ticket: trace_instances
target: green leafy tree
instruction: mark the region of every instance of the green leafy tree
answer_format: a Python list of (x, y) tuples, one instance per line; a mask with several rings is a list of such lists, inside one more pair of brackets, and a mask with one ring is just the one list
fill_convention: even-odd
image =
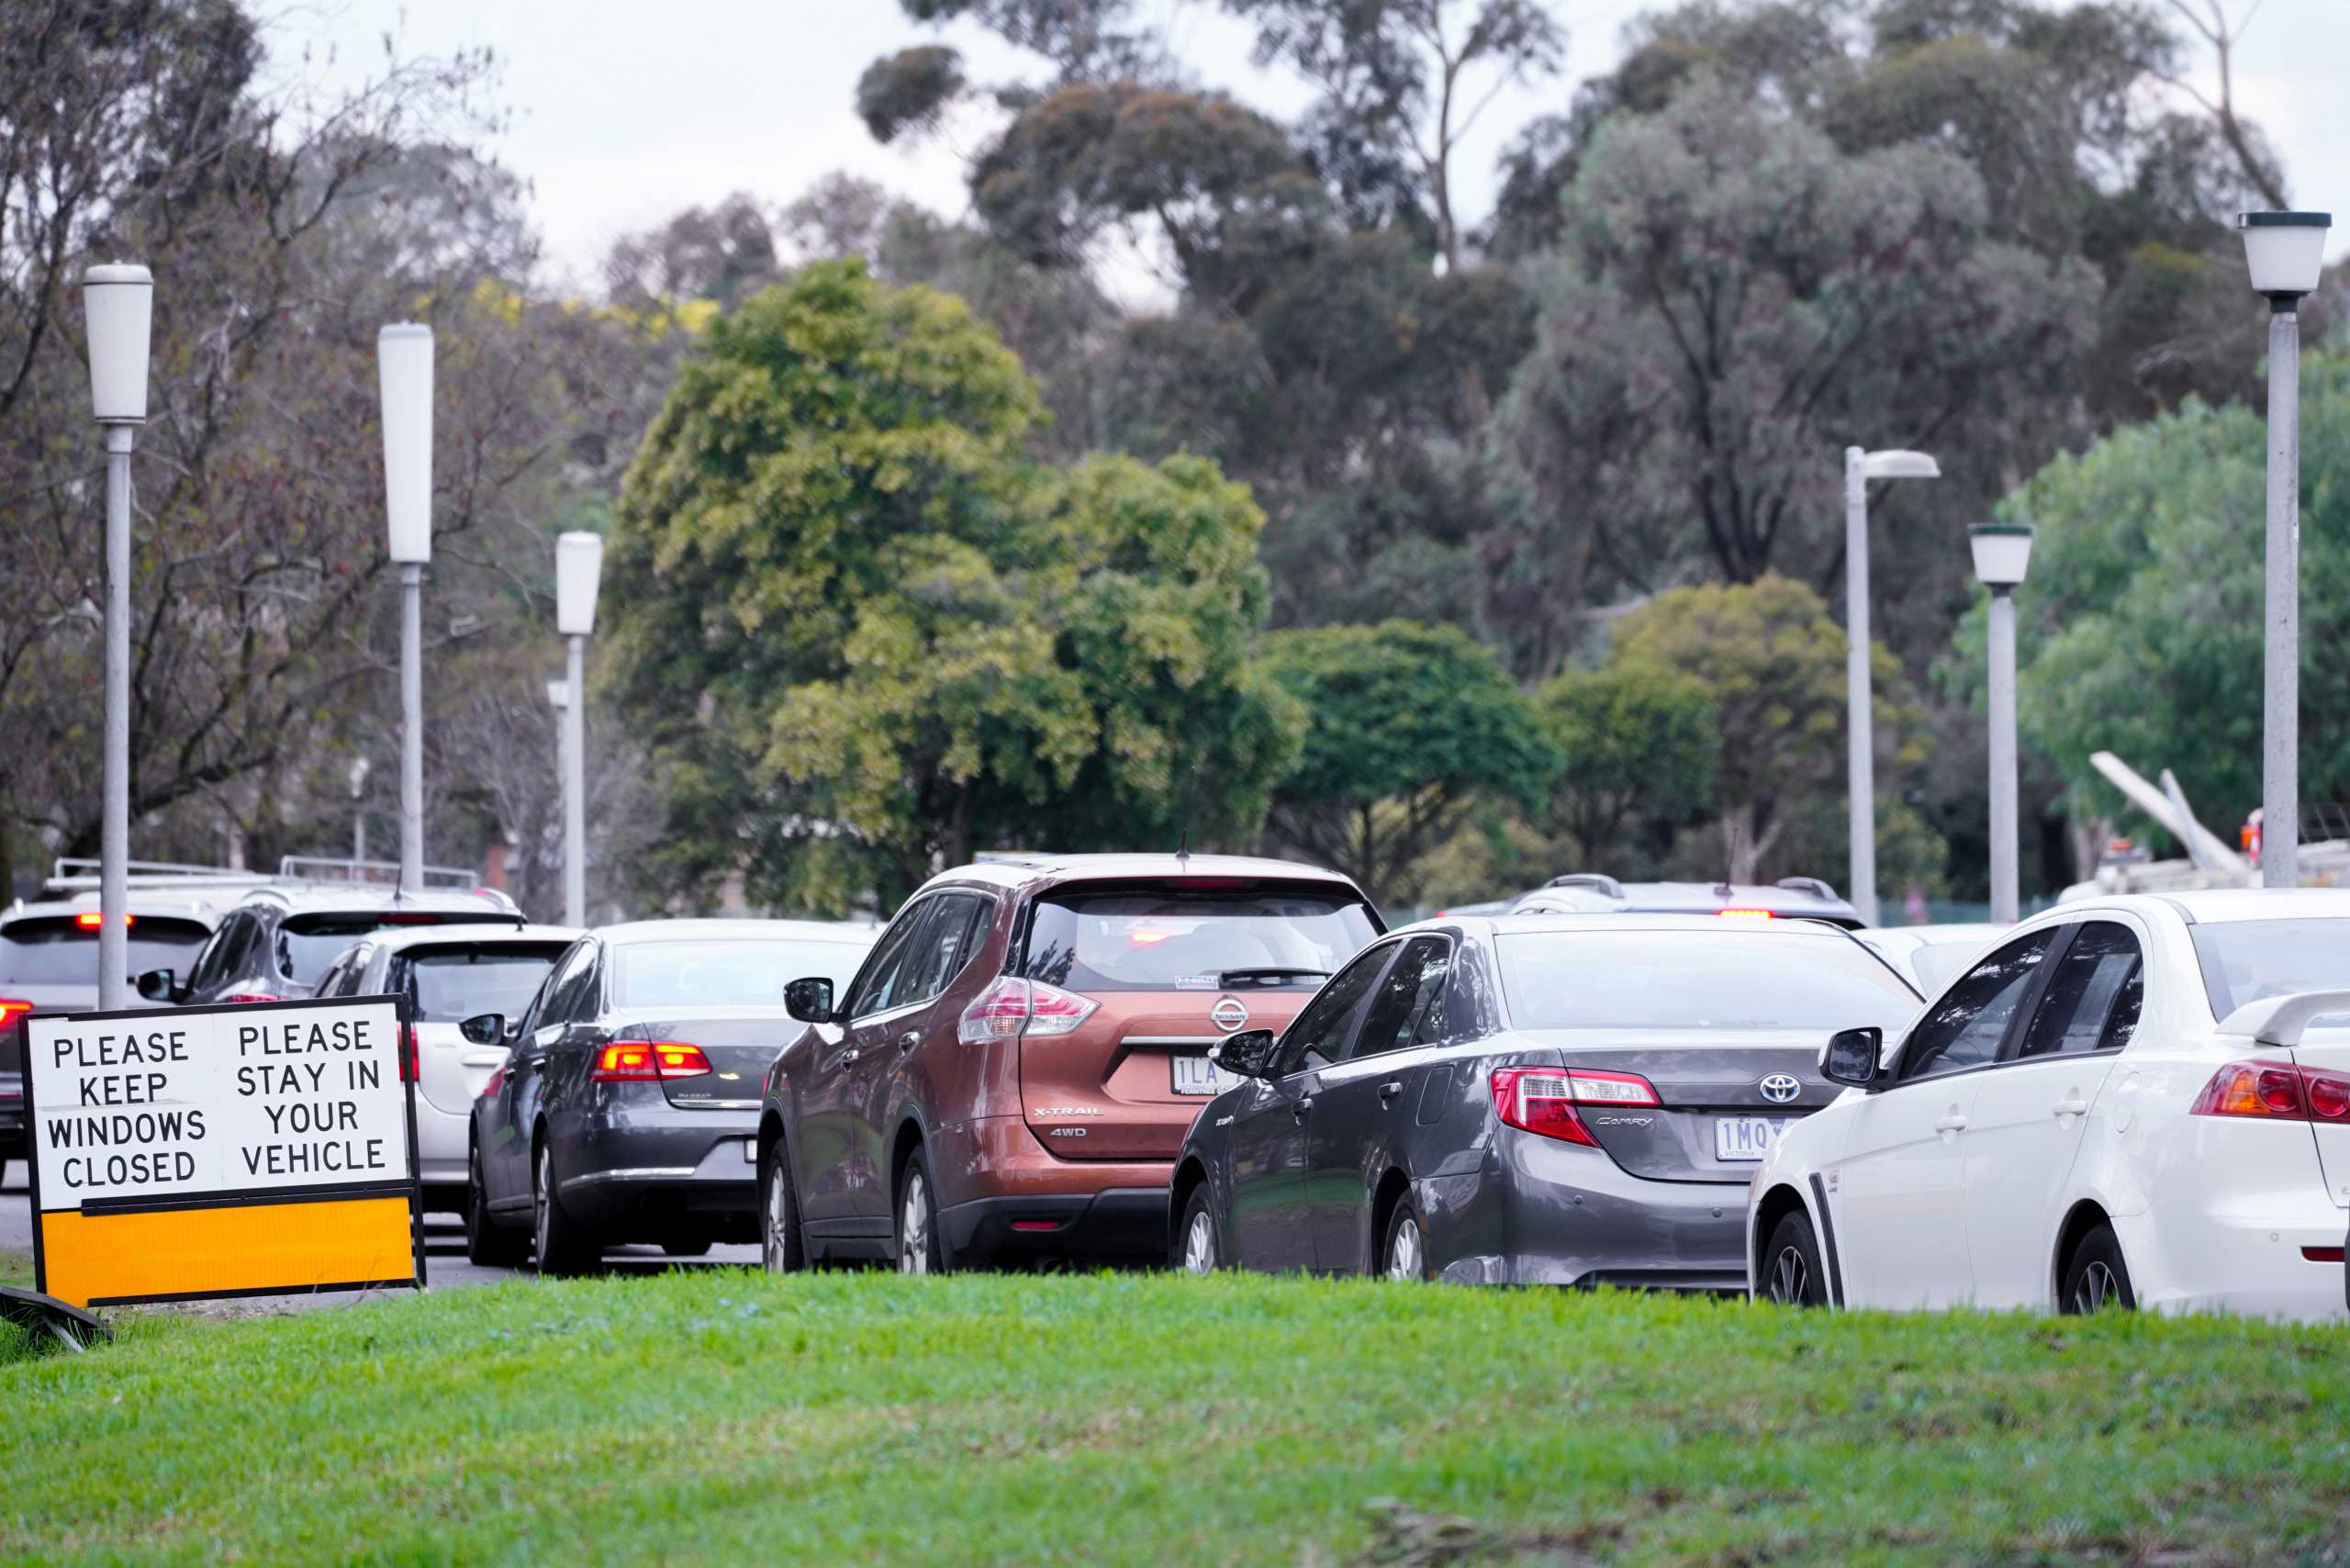
[(1545, 732), (1564, 759), (1550, 795), (1549, 825), (1594, 869), (1616, 866), (1627, 825), (1646, 817), (1684, 822), (1711, 807), (1718, 745), (1718, 716), (1706, 685), (1695, 676), (1651, 663), (1622, 662), (1595, 670), (1565, 672), (1546, 685), (1535, 698)]
[[(1788, 578), (1768, 574), (1751, 584), (1715, 584), (1678, 588), (1656, 597), (1618, 624), (1608, 667), (1648, 666), (1679, 673), (1699, 685), (1717, 715), (1714, 785), (1727, 877), (1736, 882), (1756, 881), (1793, 814), (1814, 794), (1835, 789), (1845, 767), (1845, 637), (1813, 590)], [(1907, 685), (1890, 654), (1880, 646), (1873, 651), (1875, 732), (1884, 758), (1897, 767), (1919, 761), (1914, 739), (1919, 716), (1907, 701)]]
[(1277, 845), (1346, 870), (1378, 901), (1404, 896), (1408, 869), (1431, 849), (1454, 835), (1479, 803), (1498, 801), (1538, 810), (1561, 758), (1542, 734), (1532, 705), (1486, 649), (1455, 628), (1392, 621), (1378, 624), (1287, 631), (1267, 639), (1263, 666), (1310, 716), (1302, 755), (1274, 792), (1268, 833)]
[(1021, 452), (1040, 404), (1014, 358), (957, 300), (921, 286), (891, 289), (853, 261), (817, 263), (711, 324), (641, 452), (621, 500), (611, 567), (617, 691), (649, 734), (668, 780), (671, 833), (652, 868), (659, 883), (686, 895), (739, 869), (757, 895), (810, 907), (838, 908), (868, 886), (898, 897), (934, 865), (995, 844), (1070, 849), (1248, 835), (1294, 746), (1295, 712), (1244, 662), (1267, 592), (1253, 552), (1260, 514), (1206, 462), (1096, 458), (1065, 473), (1034, 468)]

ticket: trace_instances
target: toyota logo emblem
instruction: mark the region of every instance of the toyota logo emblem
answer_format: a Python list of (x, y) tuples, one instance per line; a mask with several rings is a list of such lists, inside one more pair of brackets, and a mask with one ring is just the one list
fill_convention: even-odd
[(1774, 1073), (1761, 1079), (1758, 1086), (1762, 1093), (1767, 1100), (1782, 1103), (1794, 1101), (1801, 1092), (1801, 1082), (1793, 1075), (1785, 1073)]
[(1224, 1032), (1227, 1034), (1239, 1030), (1248, 1021), (1249, 1015), (1247, 1008), (1238, 999), (1227, 996), (1219, 1000), (1211, 1010), (1211, 1020)]

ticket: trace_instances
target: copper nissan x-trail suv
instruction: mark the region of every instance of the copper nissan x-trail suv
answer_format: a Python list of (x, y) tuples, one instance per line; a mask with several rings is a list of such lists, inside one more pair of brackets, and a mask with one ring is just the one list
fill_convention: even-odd
[(791, 981), (786, 1005), (804, 1026), (769, 1070), (756, 1148), (766, 1263), (778, 1271), (821, 1259), (893, 1259), (909, 1272), (1043, 1260), (1163, 1261), (1171, 1166), (1198, 1108), (1227, 1083), (1204, 1058), (1208, 1046), (1240, 1028), (1282, 1028), (1322, 982), (1384, 927), (1359, 888), (1339, 874), (1281, 861), (1206, 856), (1102, 855), (989, 860), (936, 876), (901, 909), (842, 994), (822, 977)]

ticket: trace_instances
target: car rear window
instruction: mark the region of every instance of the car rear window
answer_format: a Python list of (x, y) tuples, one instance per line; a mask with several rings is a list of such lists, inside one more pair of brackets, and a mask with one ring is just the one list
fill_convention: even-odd
[(1095, 893), (1066, 892), (1036, 903), (1026, 948), (1026, 977), (1080, 993), (1147, 991), (1216, 991), (1243, 987), (1314, 990), (1379, 933), (1362, 901), (1322, 892), (1242, 889), (1217, 890), (1172, 888)]
[(836, 995), (845, 991), (870, 944), (736, 938), (632, 942), (613, 949), (614, 1006), (634, 1010), (721, 1006), (781, 1007), (785, 986), (795, 978), (823, 976), (833, 980)]
[[(95, 985), (98, 978), (98, 930), (84, 926), (73, 916), (36, 916), (12, 922), (0, 931), (0, 985)], [(129, 973), (168, 968), (186, 970), (188, 959), (208, 936), (207, 928), (198, 921), (162, 916), (134, 916), (128, 941)]]
[[(2253, 1002), (2298, 992), (2350, 989), (2350, 918), (2305, 918), (2284, 920), (2198, 923), (2189, 928), (2215, 1018), (2224, 1019), (2233, 1011)], [(2350, 1016), (2336, 1014), (2312, 1020), (2313, 1026), (2330, 1028), (2350, 1025)]]
[(279, 969), (289, 979), (300, 986), (313, 986), (337, 956), (360, 938), (383, 929), (405, 929), (412, 926), (497, 923), (498, 918), (486, 910), (483, 915), (456, 915), (408, 910), (359, 912), (290, 915), (280, 924), (277, 935)]
[(510, 1019), (519, 1018), (566, 945), (560, 943), (453, 947), (447, 950), (408, 950), (405, 955), (416, 1017), (420, 1021), (452, 1023), (484, 1014), (500, 1014)]
[(1892, 1032), (1906, 1024), (1921, 1005), (1916, 995), (1876, 957), (1841, 936), (1726, 931), (1592, 931), (1504, 934), (1495, 939), (1503, 984), (1513, 1025), (1525, 1029), (1839, 1029), (1874, 1025)]

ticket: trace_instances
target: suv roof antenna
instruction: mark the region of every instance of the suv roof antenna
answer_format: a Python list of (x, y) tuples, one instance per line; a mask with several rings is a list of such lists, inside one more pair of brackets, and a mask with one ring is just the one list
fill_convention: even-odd
[(1179, 863), (1179, 870), (1187, 868), (1188, 857), (1188, 827), (1182, 831), (1179, 838), (1179, 846), (1176, 852), (1176, 857)]

